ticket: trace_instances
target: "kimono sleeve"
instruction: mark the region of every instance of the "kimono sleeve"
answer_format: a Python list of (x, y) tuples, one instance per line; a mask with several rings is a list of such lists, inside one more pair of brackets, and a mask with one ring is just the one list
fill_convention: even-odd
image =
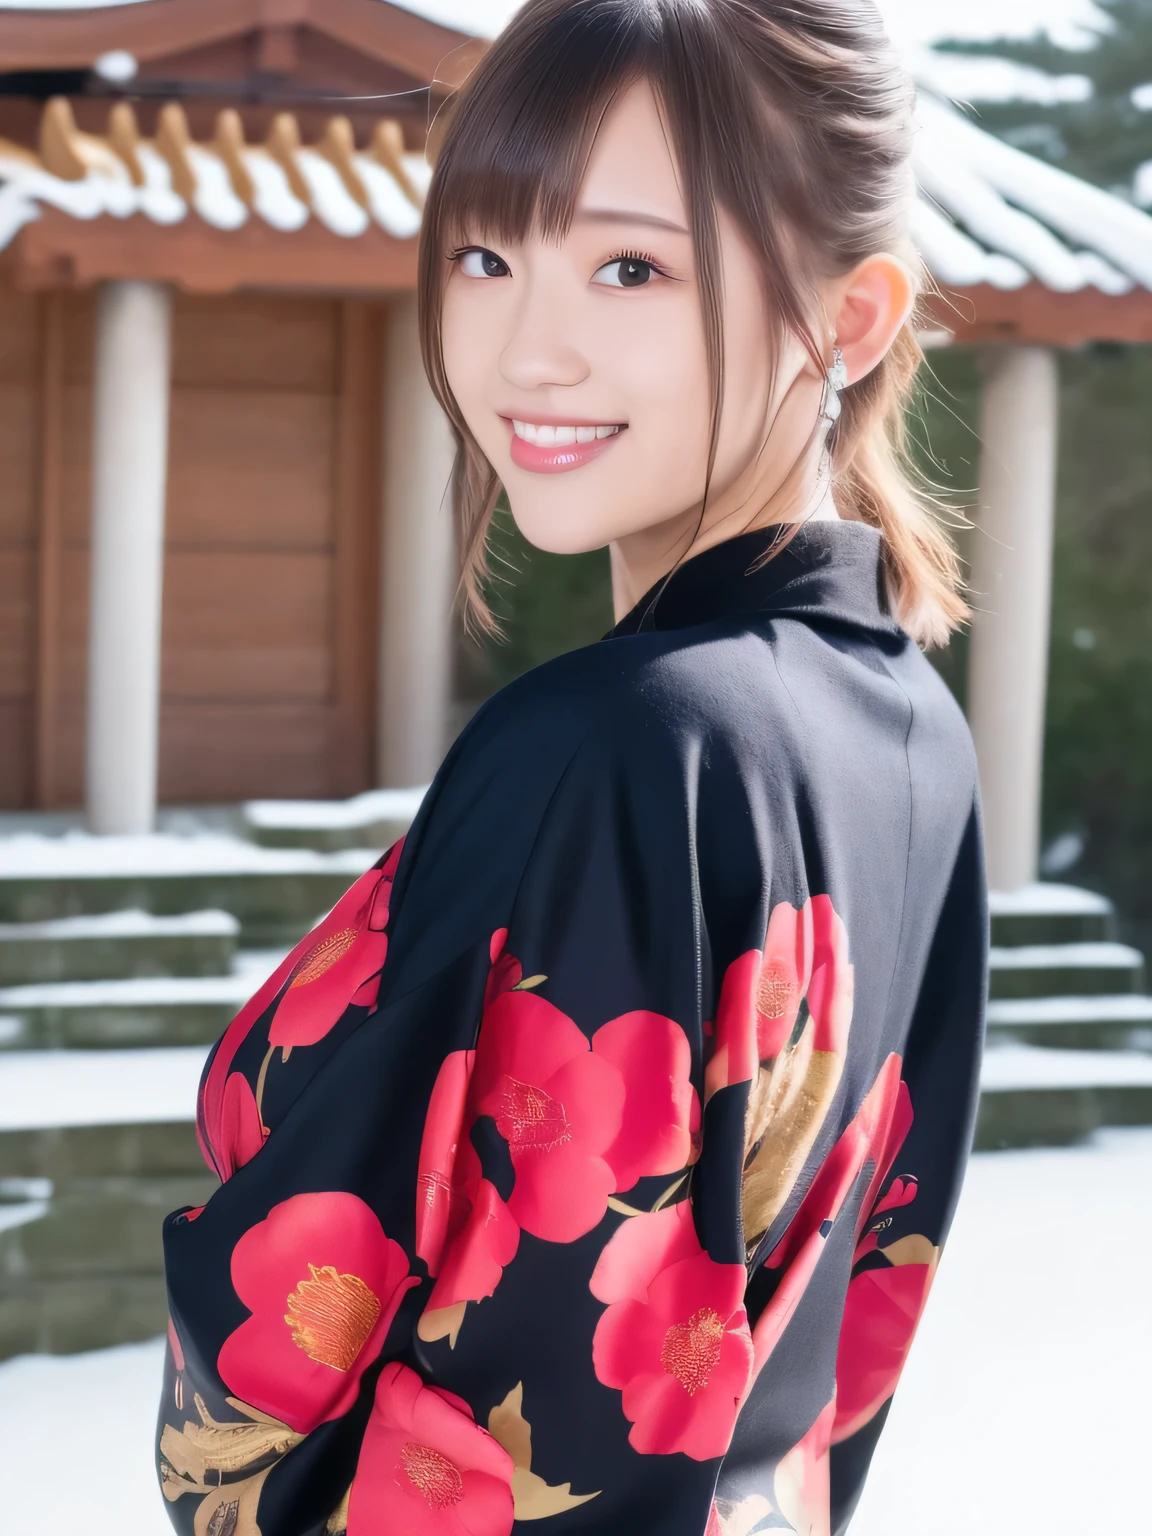
[(159, 1473), (173, 1523), (188, 1536), (364, 1536), (388, 1530), (510, 1536), (514, 1520), (565, 1518), (564, 1531), (658, 1531), (687, 1507), (706, 1525), (717, 1463), (729, 1439), (751, 1360), (736, 1206), (715, 1214), (725, 1242), (709, 1246), (700, 1203), (687, 1198), (702, 1157), (703, 948), (694, 881), (691, 804), (682, 763), (667, 735), (634, 718), (625, 743), (601, 722), (567, 759), (513, 864), (498, 834), (514, 824), (518, 765), (488, 775), (467, 815), (469, 856), (485, 861), (481, 911), (465, 870), (448, 913), (443, 864), (464, 804), (450, 786), (396, 857), (382, 862), (306, 942), (223, 1040), (204, 1084), (200, 1135), (224, 1182), (205, 1208), (169, 1217), (164, 1234), (172, 1327), (158, 1442)]
[[(710, 994), (708, 945), (701, 927), (694, 856), (695, 809), (685, 760), (652, 722), (623, 743), (594, 741), (575, 759), (545, 818), (511, 908), (492, 935), (484, 1012), (475, 1047), (446, 1058), (432, 1100), (421, 1156), (418, 1249), (435, 1279), (416, 1329), (420, 1373), (463, 1398), (511, 1456), (516, 1521), (563, 1518), (563, 1531), (704, 1532), (718, 1463), (729, 1443), (752, 1362), (739, 1225), (739, 1157), (722, 1137), (712, 1146), (703, 1123), (704, 999)], [(706, 1171), (715, 1152), (724, 1164), (728, 1183)]]
[(836, 1363), (836, 1405), (831, 1431), (831, 1530), (845, 1532), (861, 1494), (864, 1480), (927, 1301), (960, 1193), (976, 1122), (987, 999), (988, 921), (979, 801), (976, 797), (940, 914), (904, 1054), (901, 1109), (877, 1176), (874, 1203), (867, 1204), (846, 1295)]

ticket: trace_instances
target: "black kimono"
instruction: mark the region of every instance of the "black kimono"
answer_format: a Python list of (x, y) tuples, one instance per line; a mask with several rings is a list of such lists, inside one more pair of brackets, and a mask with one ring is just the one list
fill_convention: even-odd
[(172, 1324), (158, 1450), (161, 1485), (178, 1531), (213, 1536), (505, 1536), (536, 1520), (542, 1535), (693, 1536), (779, 1531), (828, 1536), (848, 1523), (924, 1303), (958, 1195), (976, 1110), (987, 974), (987, 913), (975, 763), (965, 720), (936, 672), (885, 609), (880, 534), (856, 522), (811, 523), (759, 570), (772, 530), (744, 534), (690, 559), (601, 640), (523, 676), (480, 709), (449, 753), (408, 836), (357, 883), (228, 1028), (204, 1072), (197, 1123), (206, 1158), (224, 1182), (204, 1208), (175, 1213), (164, 1225)]

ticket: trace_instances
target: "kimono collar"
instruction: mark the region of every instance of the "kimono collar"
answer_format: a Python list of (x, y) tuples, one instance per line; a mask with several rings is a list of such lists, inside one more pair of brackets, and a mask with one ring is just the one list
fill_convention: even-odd
[(876, 528), (854, 521), (831, 519), (803, 524), (783, 549), (755, 571), (748, 568), (770, 548), (779, 531), (779, 524), (735, 536), (688, 559), (665, 582), (657, 582), (604, 638), (614, 638), (652, 630), (671, 630), (744, 615), (791, 615), (846, 624), (895, 637), (904, 633), (887, 609), (882, 562), (882, 536)]

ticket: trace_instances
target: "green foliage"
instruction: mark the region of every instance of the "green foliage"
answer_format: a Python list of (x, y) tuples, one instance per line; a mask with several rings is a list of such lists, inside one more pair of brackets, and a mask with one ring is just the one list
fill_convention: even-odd
[[(1101, 345), (1062, 357), (1062, 405), (1044, 778), (1043, 837), (1045, 845), (1065, 832), (1084, 838), (1083, 857), (1061, 877), (1105, 892), (1117, 903), (1128, 937), (1152, 951), (1152, 566), (1152, 435), (1148, 430), (1148, 402), (1152, 395), (1152, 349)], [(967, 492), (978, 480), (979, 371), (972, 354), (932, 354), (937, 377), (918, 434), (932, 445), (935, 474), (959, 504), (972, 504)], [(933, 657), (962, 700), (964, 693), (964, 642), (959, 636), (947, 650)]]
[(505, 638), (477, 644), (466, 640), (462, 647), (460, 691), (465, 697), (483, 698), (523, 672), (577, 646), (593, 642), (613, 626), (613, 615), (607, 550), (572, 556), (555, 556), (533, 548), (519, 533), (503, 498), (494, 518), (490, 565), (493, 574), (488, 591), (490, 605), (503, 630)]
[(1060, 47), (1043, 31), (1027, 39), (950, 40), (934, 45), (941, 52), (1004, 59), (1054, 75), (1084, 75), (1092, 82), (1092, 94), (1083, 101), (1043, 104), (1021, 100), (979, 103), (979, 122), (984, 128), (1084, 179), (1126, 194), (1135, 168), (1152, 158), (1152, 111), (1139, 109), (1132, 101), (1131, 91), (1152, 81), (1152, 0), (1097, 0), (1098, 7), (1110, 17), (1112, 29), (1096, 31), (1094, 44), (1086, 49)]

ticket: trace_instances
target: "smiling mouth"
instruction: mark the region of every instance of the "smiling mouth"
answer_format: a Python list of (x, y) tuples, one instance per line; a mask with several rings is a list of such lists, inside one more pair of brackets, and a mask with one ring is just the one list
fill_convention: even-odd
[(624, 424), (570, 425), (540, 424), (512, 419), (512, 425), (515, 436), (528, 443), (545, 448), (560, 447), (589, 443), (617, 435), (623, 428)]

